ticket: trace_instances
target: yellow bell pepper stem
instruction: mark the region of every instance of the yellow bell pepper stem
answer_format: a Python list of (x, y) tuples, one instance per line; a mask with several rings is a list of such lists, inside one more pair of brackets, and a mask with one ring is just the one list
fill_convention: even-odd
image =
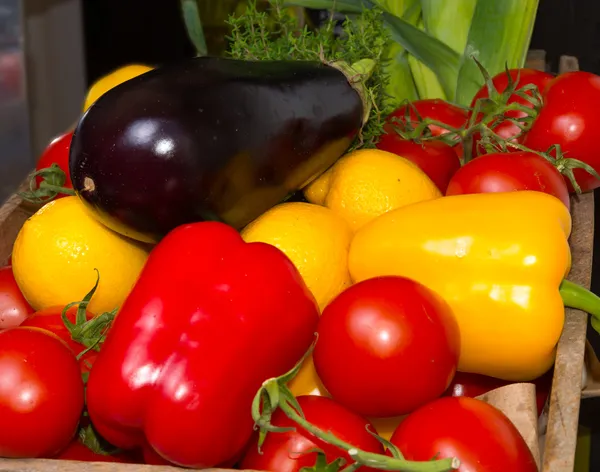
[(596, 331), (600, 332), (600, 297), (592, 292), (568, 280), (563, 280), (560, 286), (560, 293), (565, 307), (568, 307), (581, 310), (592, 315), (592, 325)]

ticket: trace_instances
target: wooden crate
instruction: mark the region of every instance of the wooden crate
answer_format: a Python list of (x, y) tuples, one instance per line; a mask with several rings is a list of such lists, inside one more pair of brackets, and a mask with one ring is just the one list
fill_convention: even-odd
[[(539, 445), (541, 472), (573, 472), (578, 429), (579, 411), (582, 392), (584, 397), (600, 396), (600, 362), (586, 344), (587, 314), (578, 310), (567, 309), (565, 324), (558, 346), (550, 399), (535, 428), (539, 437)], [(573, 220), (573, 230), (569, 241), (572, 253), (572, 268), (567, 278), (589, 289), (591, 281), (594, 226), (594, 201), (592, 192), (572, 198), (571, 212)], [(179, 469), (173, 467), (109, 463), (27, 459), (0, 459), (0, 472), (79, 472), (83, 470), (90, 472), (172, 472)], [(15, 194), (0, 209), (0, 262), (7, 260), (10, 255), (13, 242), (20, 228), (27, 218), (33, 214), (35, 208), (27, 205)], [(544, 54), (537, 51), (531, 54), (529, 63), (533, 68), (545, 69)], [(561, 60), (561, 72), (577, 69), (577, 58), (564, 56)], [(224, 469), (206, 469), (213, 472)]]

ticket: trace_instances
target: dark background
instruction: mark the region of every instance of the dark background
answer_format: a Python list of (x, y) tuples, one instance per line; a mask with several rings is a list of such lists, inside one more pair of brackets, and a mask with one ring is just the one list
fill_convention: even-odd
[[(175, 0), (152, 2), (145, 0), (98, 0), (83, 2), (86, 40), (87, 78), (90, 84), (101, 76), (122, 65), (133, 62), (157, 64), (192, 56), (194, 51), (187, 38), (180, 15), (179, 2)], [(579, 60), (580, 69), (600, 74), (600, 0), (541, 0), (531, 45), (531, 49), (545, 49), (552, 71), (557, 71), (559, 57), (564, 54), (576, 56)], [(600, 399), (584, 400), (581, 408), (580, 423), (592, 428), (593, 434), (591, 470), (600, 470)], [(600, 225), (596, 224), (594, 251), (598, 256), (594, 258), (592, 289), (595, 293), (600, 293)], [(588, 336), (596, 351), (600, 353), (600, 337), (590, 327)], [(596, 192), (596, 221), (600, 220), (600, 193)]]

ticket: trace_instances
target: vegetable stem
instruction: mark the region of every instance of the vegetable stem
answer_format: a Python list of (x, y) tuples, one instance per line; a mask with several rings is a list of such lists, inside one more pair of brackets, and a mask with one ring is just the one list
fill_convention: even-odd
[(592, 292), (577, 284), (565, 279), (562, 282), (560, 286), (560, 293), (565, 307), (568, 307), (581, 310), (600, 320), (600, 297)]
[[(268, 431), (275, 434), (281, 431), (288, 431), (290, 428), (279, 428), (271, 424), (270, 420), (273, 413), (278, 408), (292, 421), (301, 428), (322, 441), (345, 451), (354, 462), (347, 469), (354, 470), (361, 466), (365, 466), (381, 470), (411, 472), (446, 472), (458, 469), (460, 465), (459, 458), (447, 458), (438, 460), (422, 461), (412, 461), (404, 459), (399, 452), (391, 456), (364, 451), (340, 439), (332, 433), (323, 430), (310, 423), (304, 416), (298, 403), (286, 384), (297, 374), (305, 358), (312, 352), (313, 345), (291, 371), (277, 378), (266, 380), (255, 396), (252, 407), (252, 415), (256, 425), (260, 428), (259, 449)], [(373, 434), (381, 442), (385, 444), (385, 440)]]
[(371, 109), (374, 104), (366, 83), (372, 75), (377, 64), (373, 59), (362, 59), (350, 65), (343, 61), (335, 61), (329, 64), (332, 67), (336, 68), (346, 76), (350, 84), (356, 91), (359, 95), (363, 104), (363, 127), (368, 121), (371, 113)]

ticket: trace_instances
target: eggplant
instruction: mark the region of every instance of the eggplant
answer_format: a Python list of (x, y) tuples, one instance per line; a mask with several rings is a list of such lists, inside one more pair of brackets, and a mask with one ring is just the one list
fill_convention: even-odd
[(366, 121), (370, 110), (363, 79), (367, 78), (375, 62), (367, 60), (353, 66), (306, 61), (249, 61), (215, 57), (197, 57), (158, 68), (118, 85), (99, 98), (78, 121), (72, 140), (69, 159), (69, 170), (76, 193), (99, 220), (118, 233), (140, 241), (155, 243), (175, 227), (187, 223), (212, 220), (221, 221), (239, 230), (266, 211), (298, 191), (331, 166), (349, 147)]

